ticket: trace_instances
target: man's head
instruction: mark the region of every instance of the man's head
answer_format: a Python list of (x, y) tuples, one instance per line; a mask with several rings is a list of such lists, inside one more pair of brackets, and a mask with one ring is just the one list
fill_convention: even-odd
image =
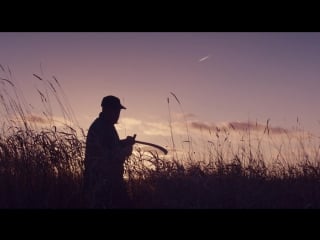
[(108, 119), (114, 124), (117, 123), (117, 122), (119, 118), (121, 109), (127, 109), (121, 103), (119, 98), (118, 98), (114, 96), (110, 95), (103, 98), (101, 103), (102, 111), (107, 114)]
[(101, 106), (102, 108), (106, 108), (121, 109), (126, 109), (126, 107), (125, 107), (120, 103), (120, 99), (114, 96), (110, 95), (108, 96), (107, 96), (102, 99)]

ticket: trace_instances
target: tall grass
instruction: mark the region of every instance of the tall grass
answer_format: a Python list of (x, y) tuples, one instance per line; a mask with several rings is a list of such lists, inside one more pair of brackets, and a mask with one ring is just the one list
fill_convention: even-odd
[[(177, 152), (178, 143), (174, 137), (175, 131), (171, 111), (171, 103), (168, 97), (169, 123), (173, 150), (169, 156), (162, 156), (153, 151), (146, 151), (137, 144), (133, 155), (125, 163), (125, 177), (129, 194), (133, 201), (135, 208), (320, 208), (320, 179), (319, 144), (314, 146), (311, 152), (311, 136), (302, 131), (297, 131), (299, 135), (282, 134), (283, 140), (274, 139), (269, 119), (264, 125), (256, 124), (256, 128), (262, 129), (263, 134), (257, 136), (254, 129), (239, 130), (232, 125), (225, 127), (218, 126), (199, 130), (209, 132), (200, 142), (193, 141), (190, 123), (183, 116), (186, 133), (186, 140), (189, 145), (186, 154)], [(0, 65), (0, 108), (1, 118), (0, 153), (0, 208), (83, 208), (82, 185), (83, 164), (86, 134), (78, 124), (60, 82), (54, 77), (48, 78), (40, 74), (32, 74), (37, 84), (36, 91), (43, 109), (34, 113), (35, 108), (28, 103), (18, 85), (10, 68)], [(183, 114), (182, 103), (175, 94), (171, 93)], [(62, 119), (55, 118), (57, 109), (61, 111)]]
[[(192, 152), (188, 150), (178, 155), (174, 152), (172, 158), (164, 158), (152, 152), (144, 153), (139, 148), (135, 158), (130, 159), (128, 173), (132, 197), (139, 208), (318, 208), (320, 204), (320, 162), (319, 153), (320, 147), (318, 138), (303, 131), (298, 127), (290, 133), (284, 129), (271, 127), (269, 118), (264, 125), (248, 123), (245, 129), (240, 130), (231, 124), (227, 126), (208, 128), (208, 139), (192, 145)], [(174, 132), (171, 115), (170, 113), (169, 125), (171, 133)], [(181, 101), (172, 93), (177, 102), (181, 106)], [(200, 152), (204, 148), (204, 153), (193, 155), (191, 153)], [(188, 122), (184, 117), (186, 127)], [(189, 135), (187, 139), (192, 139)], [(173, 108), (168, 107), (169, 111)]]
[[(50, 80), (33, 73), (33, 76), (43, 85), (36, 89), (43, 107), (42, 114), (34, 113), (31, 106), (24, 97), (22, 92), (14, 81), (14, 77), (12, 71), (1, 66), (2, 73), (1, 80), (0, 98), (2, 122), (2, 132), (0, 136), (0, 207), (5, 208), (58, 208), (75, 207), (80, 206), (79, 195), (81, 192), (81, 185), (83, 168), (84, 140), (84, 135), (79, 136), (79, 132), (83, 134), (82, 129), (75, 130), (74, 122), (74, 116), (67, 103), (66, 98), (62, 100), (57, 89), (63, 90), (58, 80), (54, 77)], [(53, 106), (57, 102), (63, 116), (63, 122), (57, 121), (54, 116)]]
[(131, 168), (128, 172), (132, 197), (139, 208), (320, 208), (320, 164), (318, 160), (305, 158), (298, 162), (282, 161), (277, 161), (267, 164), (259, 149), (257, 153), (248, 151), (244, 146), (239, 153), (232, 154), (229, 158), (225, 158), (224, 149), (217, 146), (210, 152), (207, 160), (179, 161), (161, 158), (156, 153), (145, 154), (139, 150), (135, 158), (130, 159)]

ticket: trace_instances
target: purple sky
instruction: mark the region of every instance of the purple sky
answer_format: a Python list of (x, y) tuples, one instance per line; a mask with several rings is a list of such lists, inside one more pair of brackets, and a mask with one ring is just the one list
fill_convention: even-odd
[[(100, 111), (100, 102), (103, 96), (111, 94), (119, 97), (127, 109), (121, 113), (119, 128), (120, 138), (136, 133), (139, 140), (157, 142), (164, 145), (170, 143), (170, 132), (168, 127), (169, 117), (167, 100), (169, 96), (172, 121), (176, 123), (173, 130), (177, 133), (186, 134), (185, 121), (194, 121), (207, 127), (232, 122), (246, 123), (250, 121), (265, 124), (269, 118), (271, 127), (291, 128), (296, 125), (297, 118), (304, 129), (312, 132), (319, 136), (320, 130), (319, 117), (320, 90), (320, 33), (173, 33), (166, 33), (1, 33), (0, 35), (0, 64), (4, 67), (8, 67), (14, 72), (14, 79), (23, 91), (26, 98), (34, 105), (40, 104), (40, 97), (36, 90), (40, 83), (32, 74), (42, 74), (50, 78), (54, 75), (61, 83), (81, 127), (86, 130)], [(170, 92), (174, 93), (180, 102), (180, 106)], [(189, 116), (183, 119), (182, 111)]]

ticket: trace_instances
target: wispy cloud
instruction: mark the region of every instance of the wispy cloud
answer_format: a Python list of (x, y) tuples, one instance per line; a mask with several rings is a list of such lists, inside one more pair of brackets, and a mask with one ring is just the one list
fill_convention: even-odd
[[(119, 125), (122, 125), (121, 130), (123, 135), (136, 133), (139, 140), (151, 142), (168, 147), (169, 152), (183, 154), (186, 149), (190, 149), (184, 144), (190, 144), (194, 151), (200, 154), (204, 153), (215, 144), (214, 146), (218, 146), (222, 143), (227, 150), (224, 152), (226, 159), (230, 158), (234, 152), (240, 149), (248, 143), (252, 149), (260, 149), (266, 158), (271, 159), (278, 155), (281, 147), (282, 154), (292, 154), (293, 149), (300, 146), (302, 140), (308, 141), (308, 145), (305, 146), (306, 151), (311, 148), (309, 143), (316, 138), (311, 138), (308, 134), (297, 129), (289, 129), (278, 126), (272, 126), (272, 122), (269, 120), (263, 123), (242, 121), (213, 122), (208, 122), (191, 119), (184, 122), (183, 115), (177, 116), (171, 124), (173, 137), (175, 141), (175, 150), (169, 148), (173, 147), (171, 140), (171, 130), (168, 122), (160, 119), (144, 120), (133, 118), (123, 118)], [(189, 128), (187, 132), (186, 122)], [(41, 120), (34, 117), (34, 120)]]
[(184, 116), (186, 119), (190, 118), (194, 118), (197, 116), (195, 114), (191, 113), (185, 113)]
[(187, 120), (195, 119), (197, 116), (195, 114), (191, 113), (184, 113), (174, 112), (170, 115), (172, 115), (172, 118), (174, 122), (183, 122)]
[(138, 126), (142, 124), (142, 121), (138, 119), (132, 118), (123, 118), (120, 120), (120, 124), (121, 123), (128, 128), (134, 127)]
[(145, 127), (143, 131), (144, 134), (154, 136), (162, 136), (166, 137), (170, 136), (170, 130), (168, 124), (160, 122), (150, 122), (145, 124)]
[(197, 121), (193, 121), (195, 122), (191, 122), (191, 127), (195, 129), (203, 130), (207, 130), (210, 131), (215, 128), (216, 128), (216, 125), (212, 123), (211, 124), (203, 122)]
[(228, 122), (214, 123), (210, 123), (198, 121), (194, 121), (190, 123), (190, 124), (193, 129), (208, 130), (212, 131), (216, 129), (224, 130), (245, 131), (262, 131), (269, 134), (278, 134), (287, 133), (290, 131), (287, 129), (279, 126), (273, 127), (268, 124), (263, 124), (251, 122), (246, 122), (234, 121)]
[(117, 127), (121, 130), (125, 130), (124, 129), (128, 130), (128, 132), (132, 132), (141, 133), (145, 135), (152, 136), (170, 136), (170, 130), (168, 124), (168, 123), (160, 121), (143, 121), (139, 119), (133, 118), (124, 118), (120, 121), (121, 125)]
[(26, 121), (30, 124), (35, 124), (36, 126), (43, 127), (49, 127), (53, 125), (57, 127), (62, 126), (69, 125), (67, 126), (71, 126), (75, 125), (71, 122), (62, 117), (57, 116), (53, 116), (48, 118), (37, 114), (28, 114), (30, 115), (25, 115), (23, 119), (21, 118), (12, 119), (12, 121), (21, 123), (25, 121)]
[(30, 122), (37, 124), (49, 124), (49, 121), (45, 118), (41, 116), (37, 115), (28, 115), (27, 117), (26, 115), (26, 119), (29, 123)]
[[(247, 131), (253, 131), (270, 134), (282, 134), (289, 133), (291, 130), (278, 126), (273, 126), (268, 122), (265, 124), (254, 122), (243, 122), (239, 121), (219, 122), (218, 123), (201, 121), (199, 120), (187, 120), (187, 124), (191, 130), (202, 130), (206, 131), (211, 132), (222, 130), (235, 132), (240, 131), (246, 132)], [(166, 137), (170, 136), (170, 127), (168, 122), (159, 120), (160, 121), (143, 121), (139, 119), (133, 118), (122, 118), (120, 129), (125, 129), (131, 131), (135, 131), (151, 136), (162, 136)], [(182, 135), (187, 133), (186, 130), (186, 122), (185, 122), (182, 114), (177, 113), (175, 116), (175, 121), (172, 122), (173, 133)], [(185, 117), (192, 118), (196, 116), (189, 112)]]
[(269, 126), (269, 122), (268, 120), (266, 124), (255, 123), (251, 122), (231, 122), (227, 123), (227, 127), (236, 131), (249, 131), (247, 130), (254, 131), (264, 131), (262, 132), (267, 133), (278, 134), (287, 133), (289, 130), (282, 127), (278, 127), (278, 126), (275, 127)]

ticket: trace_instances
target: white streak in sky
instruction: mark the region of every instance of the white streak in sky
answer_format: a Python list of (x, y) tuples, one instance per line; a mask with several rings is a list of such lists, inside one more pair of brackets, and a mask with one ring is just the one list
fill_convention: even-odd
[(209, 55), (204, 57), (200, 59), (199, 58), (199, 62), (201, 62), (206, 60), (211, 56)]

